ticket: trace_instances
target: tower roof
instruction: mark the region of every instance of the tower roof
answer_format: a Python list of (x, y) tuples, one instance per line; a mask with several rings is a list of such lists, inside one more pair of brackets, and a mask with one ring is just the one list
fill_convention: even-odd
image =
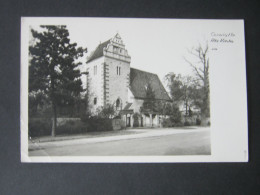
[(161, 82), (157, 74), (151, 73), (136, 69), (132, 68), (130, 68), (130, 89), (133, 94), (135, 98), (145, 99), (146, 97), (146, 88), (147, 84), (150, 84), (154, 92), (155, 98), (155, 99), (160, 100), (165, 100), (170, 101), (171, 99), (168, 94)]
[(99, 44), (94, 51), (87, 60), (87, 64), (88, 63), (98, 58), (103, 56), (103, 48), (107, 47), (107, 46), (110, 42), (111, 39), (108, 40), (104, 42)]

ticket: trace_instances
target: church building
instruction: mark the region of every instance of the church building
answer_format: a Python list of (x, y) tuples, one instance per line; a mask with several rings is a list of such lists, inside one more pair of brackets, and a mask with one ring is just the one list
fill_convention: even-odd
[[(108, 104), (113, 105), (118, 114), (125, 123), (126, 126), (132, 127), (134, 124), (134, 120), (138, 120), (138, 126), (161, 126), (161, 120), (159, 114), (149, 111), (145, 111), (141, 109), (146, 96), (146, 91), (148, 84), (152, 87), (154, 94), (156, 100), (165, 101), (171, 101), (171, 99), (166, 91), (159, 78), (156, 74), (151, 73), (133, 68), (130, 67), (131, 59), (119, 34), (117, 33), (114, 37), (105, 42), (99, 44), (87, 59), (87, 76), (86, 78), (89, 110), (94, 116), (98, 108), (103, 107)], [(137, 112), (136, 116), (133, 115)]]

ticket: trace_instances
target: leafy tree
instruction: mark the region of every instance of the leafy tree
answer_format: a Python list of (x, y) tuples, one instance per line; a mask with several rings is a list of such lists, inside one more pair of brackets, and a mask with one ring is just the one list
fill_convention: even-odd
[(114, 117), (116, 113), (115, 108), (113, 105), (109, 104), (108, 104), (103, 107), (98, 108), (98, 117), (103, 118), (112, 118)]
[(34, 40), (29, 48), (30, 55), (29, 78), (29, 92), (41, 90), (47, 95), (51, 103), (53, 113), (52, 136), (55, 136), (57, 113), (57, 105), (65, 105), (72, 104), (75, 97), (79, 96), (79, 95), (82, 90), (82, 84), (80, 78), (80, 70), (77, 69), (81, 62), (76, 62), (78, 58), (83, 56), (83, 54), (87, 50), (80, 47), (77, 48), (77, 43), (70, 43), (69, 33), (65, 26), (48, 26), (42, 25), (40, 30), (38, 31), (31, 29), (32, 36)]
[(170, 108), (170, 119), (173, 123), (174, 125), (180, 123), (181, 121), (181, 113), (178, 106), (174, 104), (172, 104), (172, 106)]
[(201, 109), (202, 114), (204, 117), (208, 117), (210, 116), (209, 97), (209, 91), (210, 93), (209, 84), (209, 59), (208, 54), (209, 48), (207, 43), (206, 46), (204, 48), (200, 45), (196, 48), (188, 51), (193, 56), (195, 56), (195, 59), (192, 61), (185, 58), (184, 58), (187, 63), (191, 66), (195, 73), (196, 79), (201, 85), (202, 87), (202, 92), (201, 96), (202, 100)]
[(173, 102), (177, 103), (181, 101), (182, 101), (183, 93), (182, 87), (183, 83), (182, 82), (182, 78), (180, 74), (176, 75), (177, 74), (170, 72), (172, 73), (168, 73), (165, 77), (166, 83), (167, 81), (167, 86), (170, 91), (170, 94), (172, 98)]
[(146, 87), (146, 97), (143, 103), (143, 109), (153, 111), (155, 111), (156, 107), (156, 105), (155, 94), (150, 83), (148, 83)]
[(167, 117), (169, 118), (164, 117), (162, 123), (164, 127), (166, 127), (179, 126), (181, 123), (181, 113), (178, 106), (175, 104), (170, 103), (166, 103), (165, 110), (165, 114), (170, 117)]
[(195, 96), (197, 98), (195, 95), (197, 91), (197, 87), (196, 83), (193, 82), (193, 78), (189, 76), (182, 77), (180, 74), (176, 76), (174, 73), (168, 73), (165, 78), (167, 82), (167, 85), (170, 91), (170, 94), (173, 100), (173, 103), (177, 105), (184, 103), (183, 104), (185, 105), (186, 113), (184, 114), (189, 115), (189, 111), (190, 107), (194, 104), (194, 100)]
[(37, 113), (38, 109), (39, 108), (43, 107), (46, 102), (48, 102), (48, 98), (47, 97), (43, 92), (39, 90), (40, 91), (34, 91), (30, 93), (29, 94), (29, 115), (33, 115)]

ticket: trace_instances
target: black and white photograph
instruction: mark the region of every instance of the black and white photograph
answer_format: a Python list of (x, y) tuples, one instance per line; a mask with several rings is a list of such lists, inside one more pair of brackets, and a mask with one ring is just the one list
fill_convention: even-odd
[(29, 18), (23, 17), (21, 23), (21, 162), (230, 162), (248, 161), (246, 92), (244, 30), (243, 20), (197, 20), (106, 18)]

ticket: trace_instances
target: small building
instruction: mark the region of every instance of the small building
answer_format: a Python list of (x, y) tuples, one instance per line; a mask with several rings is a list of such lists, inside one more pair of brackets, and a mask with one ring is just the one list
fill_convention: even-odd
[(171, 101), (171, 99), (166, 91), (159, 78), (158, 75), (130, 67), (131, 59), (119, 34), (118, 33), (112, 38), (105, 42), (99, 44), (87, 59), (87, 67), (86, 71), (88, 72), (86, 80), (88, 97), (88, 104), (89, 110), (94, 116), (97, 112), (98, 108), (103, 107), (108, 104), (113, 105), (117, 111), (117, 112), (125, 122), (126, 126), (132, 127), (133, 126), (160, 126), (161, 122), (160, 115), (157, 113), (148, 109), (142, 109), (143, 103), (147, 97), (146, 96), (146, 90), (148, 85), (150, 85), (154, 92), (154, 99), (160, 101)]

